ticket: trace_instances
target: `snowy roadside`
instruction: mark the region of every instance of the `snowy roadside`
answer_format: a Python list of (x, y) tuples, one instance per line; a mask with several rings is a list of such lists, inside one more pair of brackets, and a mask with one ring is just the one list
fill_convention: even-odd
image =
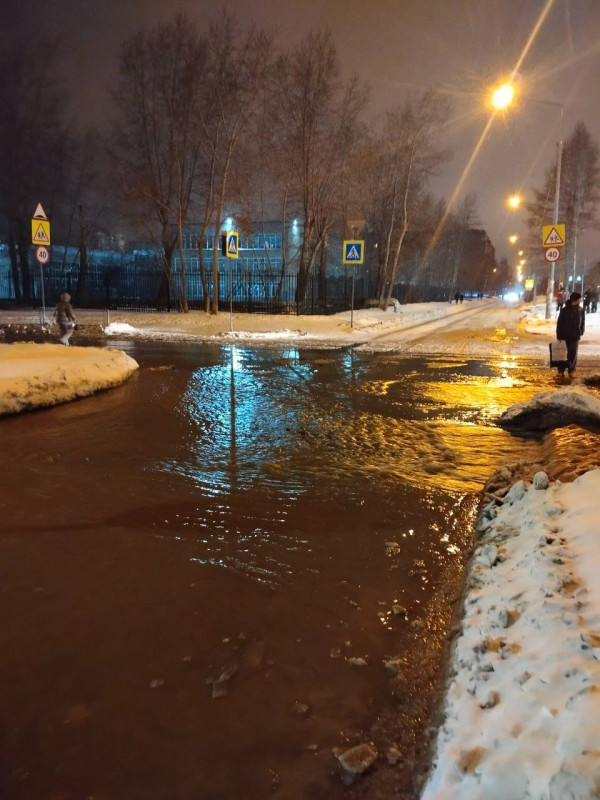
[[(600, 545), (597, 496), (600, 492), (599, 453), (591, 453), (587, 463), (579, 462), (576, 476), (558, 465), (562, 479), (551, 482), (541, 469), (524, 481), (518, 474), (505, 467), (493, 476), (485, 489), (489, 502), (477, 521), (477, 543), (468, 571), (460, 631), (453, 648), (443, 711), (444, 720), (438, 732), (430, 774), (420, 800), (579, 800), (596, 797), (600, 778), (600, 730), (595, 719), (600, 711), (600, 591), (597, 585)], [(498, 421), (506, 427), (530, 426), (533, 419), (545, 424), (600, 423), (600, 398), (581, 384), (538, 393), (528, 402), (510, 407)]]
[(79, 348), (48, 344), (21, 343), (9, 345), (0, 345), (0, 416), (66, 402), (121, 384), (138, 368), (137, 362), (121, 351), (101, 348)]
[[(398, 304), (383, 311), (376, 309), (361, 309), (330, 315), (302, 315), (230, 314), (223, 308), (217, 316), (193, 310), (187, 314), (172, 313), (111, 312), (109, 318), (104, 311), (75, 310), (83, 327), (78, 336), (89, 335), (151, 340), (197, 341), (246, 341), (259, 343), (271, 340), (306, 341), (342, 346), (367, 342), (375, 335), (387, 332), (401, 331), (423, 321), (441, 319), (461, 314), (478, 305), (479, 300), (461, 304), (437, 303)], [(37, 312), (13, 312), (1, 311), (0, 326), (23, 326), (40, 324)], [(77, 334), (72, 341), (77, 342)]]
[(477, 524), (480, 535), (469, 576), (461, 634), (455, 644), (444, 711), (445, 720), (439, 732), (433, 768), (421, 800), (557, 800), (595, 798), (600, 780), (600, 729), (597, 722), (600, 711), (600, 592), (597, 577), (600, 549), (597, 498), (600, 493), (600, 470), (593, 470), (566, 484), (558, 482), (548, 486), (544, 473), (538, 473), (532, 485), (516, 482), (505, 497), (502, 507), (488, 506)]
[[(542, 337), (548, 342), (554, 341), (556, 332), (556, 317), (553, 308), (553, 316), (548, 321), (545, 317), (545, 304), (536, 303), (525, 307), (522, 311), (522, 326), (525, 332)], [(591, 314), (587, 314), (585, 318), (585, 332), (580, 342), (579, 351), (582, 357), (586, 355), (600, 355), (600, 313)]]
[(390, 308), (385, 311), (377, 309), (364, 309), (325, 316), (253, 315), (220, 313), (217, 318), (200, 312), (191, 312), (187, 315), (127, 315), (128, 321), (120, 318), (126, 315), (113, 315), (110, 324), (104, 327), (104, 333), (110, 337), (123, 336), (146, 339), (198, 339), (202, 340), (261, 343), (287, 341), (291, 343), (308, 342), (312, 345), (343, 346), (368, 342), (375, 336), (404, 330), (423, 321), (441, 319), (467, 311), (468, 305), (451, 305), (447, 303), (420, 303)]

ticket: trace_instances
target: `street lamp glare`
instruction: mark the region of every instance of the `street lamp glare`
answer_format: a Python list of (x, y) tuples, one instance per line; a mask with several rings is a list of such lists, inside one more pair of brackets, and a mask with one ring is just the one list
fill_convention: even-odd
[(509, 237), (509, 242), (513, 244), (517, 242), (518, 236), (514, 234)]
[(508, 202), (509, 206), (514, 209), (518, 208), (519, 207), (521, 202), (521, 198), (518, 194), (514, 194), (509, 197)]
[(492, 98), (492, 104), (497, 110), (502, 110), (508, 107), (512, 102), (514, 98), (514, 91), (513, 86), (507, 83), (499, 86), (493, 91)]

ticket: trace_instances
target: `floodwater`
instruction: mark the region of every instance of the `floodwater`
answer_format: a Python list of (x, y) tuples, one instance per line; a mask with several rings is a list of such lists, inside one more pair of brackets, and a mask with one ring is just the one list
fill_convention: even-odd
[[(129, 800), (314, 799), (375, 795), (378, 780), (387, 775), (397, 797), (410, 797), (441, 677), (443, 645), (460, 595), (461, 574), (472, 542), (472, 527), (483, 482), (502, 464), (538, 458), (541, 440), (516, 438), (493, 425), (500, 411), (549, 384), (549, 372), (514, 359), (487, 361), (364, 355), (354, 351), (122, 344), (142, 365), (138, 375), (121, 387), (69, 405), (2, 420), (0, 556), (2, 562), (0, 648), (0, 796), (4, 800)], [(373, 739), (383, 754), (375, 770), (352, 787), (345, 787), (331, 749)], [(403, 658), (402, 675), (395, 677), (382, 665), (387, 658)], [(392, 768), (384, 756), (391, 743), (401, 752), (400, 763)]]

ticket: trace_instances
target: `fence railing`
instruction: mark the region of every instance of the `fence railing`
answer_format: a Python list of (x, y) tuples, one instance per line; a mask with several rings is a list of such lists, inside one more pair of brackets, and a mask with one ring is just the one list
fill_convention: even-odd
[[(178, 311), (182, 304), (181, 277), (178, 273), (168, 282), (159, 268), (143, 269), (129, 265), (119, 266), (89, 265), (85, 291), (78, 291), (79, 264), (50, 263), (44, 267), (44, 293), (46, 306), (54, 305), (62, 292), (69, 292), (78, 307), (144, 311)], [(316, 274), (309, 279), (305, 295), (301, 301), (297, 299), (298, 277), (295, 273), (283, 275), (264, 271), (232, 271), (218, 274), (218, 297), (220, 310), (226, 310), (231, 305), (235, 312), (274, 314), (331, 314), (350, 309), (352, 302), (352, 280), (347, 276), (329, 277), (322, 282)], [(449, 286), (436, 286), (429, 283), (397, 282), (391, 295), (401, 303), (440, 301), (449, 299)], [(40, 274), (36, 271), (31, 276), (30, 299), (17, 301), (10, 272), (0, 272), (0, 308), (38, 308), (41, 304)], [(213, 292), (212, 273), (206, 275), (206, 295), (199, 273), (189, 271), (186, 277), (188, 306), (192, 309), (204, 309)], [(366, 277), (357, 277), (354, 282), (354, 308), (360, 308), (376, 296), (374, 284)]]

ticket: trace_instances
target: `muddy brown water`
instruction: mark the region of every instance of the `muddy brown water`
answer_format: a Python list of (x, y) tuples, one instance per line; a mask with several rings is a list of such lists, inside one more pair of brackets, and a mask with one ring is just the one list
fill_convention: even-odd
[[(357, 796), (412, 796), (416, 771), (423, 766), (425, 734), (442, 674), (442, 654), (472, 536), (482, 483), (501, 464), (539, 458), (541, 438), (516, 438), (493, 424), (500, 411), (552, 383), (550, 371), (515, 359), (486, 361), (363, 355), (341, 351), (178, 345), (122, 344), (142, 365), (138, 375), (121, 387), (75, 403), (1, 420), (1, 521), (0, 798), (82, 800), (267, 798), (294, 799)], [(383, 754), (373, 772), (350, 787), (344, 785), (331, 749), (372, 739)], [(394, 679), (382, 664), (388, 658), (403, 658), (403, 676)], [(401, 760), (392, 768), (384, 756), (393, 743)]]

